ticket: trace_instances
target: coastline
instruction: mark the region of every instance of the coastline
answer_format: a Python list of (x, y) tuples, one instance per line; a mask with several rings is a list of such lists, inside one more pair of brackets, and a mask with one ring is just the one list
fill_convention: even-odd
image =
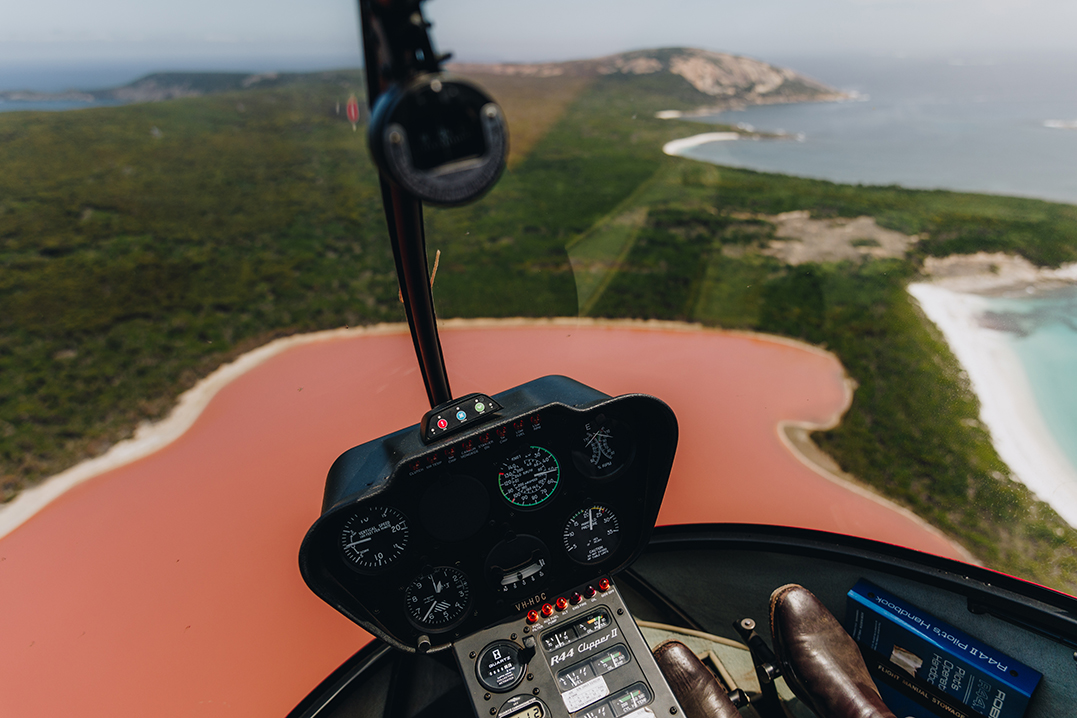
[(681, 151), (704, 144), (721, 141), (734, 141), (740, 139), (741, 134), (736, 132), (711, 132), (694, 135), (686, 138), (673, 140), (663, 145), (662, 149), (663, 153), (673, 156), (680, 156)]
[(307, 344), (363, 335), (378, 335), (407, 333), (407, 325), (380, 324), (364, 327), (330, 330), (290, 336), (278, 339), (241, 355), (233, 361), (222, 365), (179, 396), (169, 415), (157, 422), (145, 422), (139, 426), (132, 438), (119, 441), (101, 455), (83, 461), (24, 490), (6, 504), (0, 504), (0, 538), (6, 536), (68, 491), (89, 480), (147, 457), (175, 442), (192, 427), (215, 396), (230, 383), (271, 358), (291, 348)]
[[(706, 330), (700, 325), (655, 321), (562, 319), (454, 320), (442, 322), (450, 354), (462, 335), (492, 329), (521, 341), (537, 332), (556, 332), (559, 343), (576, 336), (565, 348), (581, 348), (598, 341), (590, 351), (608, 352), (606, 335), (614, 342), (682, 341), (699, 353), (695, 360), (711, 366), (716, 359), (714, 341), (731, 342), (741, 348), (722, 352), (720, 363), (743, 361), (745, 352), (769, 356), (771, 379), (763, 383), (773, 392), (775, 382), (785, 385), (779, 398), (743, 397), (748, 404), (735, 413), (739, 418), (730, 426), (729, 451), (743, 451), (749, 442), (736, 434), (748, 430), (754, 441), (769, 433), (774, 444), (757, 446), (740, 457), (745, 475), (760, 471), (775, 478), (789, 496), (808, 492), (787, 506), (759, 507), (747, 485), (739, 520), (761, 523), (782, 523), (860, 535), (969, 561), (973, 557), (961, 546), (918, 517), (849, 477), (835, 473), (792, 442), (788, 433), (835, 425), (851, 403), (852, 388), (836, 356), (819, 348), (782, 337), (747, 332)], [(344, 347), (348, 340), (407, 335), (406, 325), (379, 325), (365, 328), (333, 330), (279, 339), (259, 348), (218, 369), (180, 397), (171, 414), (159, 423), (143, 425), (133, 438), (117, 444), (105, 454), (75, 466), (26, 491), (0, 509), (0, 538), (12, 532), (77, 486), (118, 469), (130, 472), (135, 461), (163, 461), (157, 454), (186, 438), (217, 395), (234, 383), (250, 383), (252, 374), (265, 373), (268, 360), (305, 345), (322, 344)], [(623, 374), (643, 374), (619, 388), (626, 391), (644, 389), (678, 404), (683, 414), (685, 438), (708, 429), (694, 391), (687, 392), (675, 373), (660, 372), (661, 378), (638, 367), (624, 367)], [(720, 510), (733, 498), (734, 488), (704, 501), (687, 485), (669, 490), (660, 520), (679, 522), (724, 520)], [(697, 437), (698, 441), (687, 441), (677, 462), (692, 484), (708, 474), (711, 454), (698, 448), (713, 444), (713, 438)], [(817, 527), (804, 513), (804, 497), (821, 495), (833, 514)], [(594, 365), (593, 357), (580, 366), (562, 352), (561, 361), (535, 368), (572, 375)], [(745, 417), (754, 411), (762, 415), (755, 420), (760, 433), (753, 434)], [(830, 389), (815, 386), (819, 377), (829, 375), (834, 381)], [(818, 404), (815, 410), (799, 392), (810, 390)], [(811, 475), (831, 487), (809, 487)], [(804, 386), (805, 371), (821, 373)], [(627, 339), (644, 331), (653, 338)], [(650, 373), (653, 386), (638, 383)], [(774, 405), (792, 401), (783, 411)], [(750, 362), (753, 371), (763, 368)]]
[[(1075, 271), (1074, 265), (1056, 270), (1040, 270), (1038, 275), (1009, 258), (1012, 271), (1000, 270), (986, 275), (969, 272), (956, 272), (930, 283), (922, 282), (909, 285), (908, 290), (928, 318), (936, 325), (967, 374), (981, 405), (980, 419), (988, 429), (1000, 457), (1010, 468), (1014, 477), (1050, 506), (1070, 525), (1077, 527), (1077, 471), (1054, 440), (1037, 404), (1025, 370), (1018, 356), (1002, 334), (978, 326), (977, 318), (989, 306), (985, 296), (1027, 295), (1062, 281)], [(964, 267), (995, 259), (997, 268), (998, 257), (973, 255)], [(935, 269), (957, 266), (956, 262), (939, 261)]]

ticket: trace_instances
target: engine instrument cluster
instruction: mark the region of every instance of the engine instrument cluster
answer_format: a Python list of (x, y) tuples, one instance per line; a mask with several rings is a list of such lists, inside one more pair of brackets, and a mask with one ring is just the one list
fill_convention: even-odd
[[(416, 426), (346, 451), (330, 469), (321, 518), (311, 527), (300, 551), (300, 566), (306, 582), (319, 596), (368, 630), (404, 650), (438, 650), (467, 635), (549, 605), (552, 596), (628, 566), (644, 547), (656, 519), (676, 444), (676, 420), (667, 406), (655, 398), (637, 394), (612, 398), (572, 380), (557, 376), (540, 379), (495, 396), (498, 408), (462, 432), (427, 445)], [(514, 673), (490, 657), (487, 682), (514, 679)]]

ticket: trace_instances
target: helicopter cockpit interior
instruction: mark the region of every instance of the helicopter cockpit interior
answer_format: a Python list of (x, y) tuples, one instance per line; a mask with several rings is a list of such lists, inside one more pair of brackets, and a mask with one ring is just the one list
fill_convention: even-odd
[(628, 566), (645, 547), (656, 518), (675, 451), (677, 428), (672, 411), (659, 400), (643, 395), (609, 397), (564, 377), (550, 376), (492, 397), (475, 394), (432, 411), (424, 433), (419, 425), (344, 452), (329, 472), (323, 514), (304, 541), (299, 560), (307, 584), (327, 602), (393, 647), (414, 653), (452, 649), (476, 706), (507, 717), (576, 714), (591, 716), (622, 715), (645, 706), (664, 714), (676, 705), (610, 575)]
[(1072, 675), (1077, 619), (1070, 600), (981, 569), (897, 547), (805, 530), (733, 525), (654, 529), (677, 447), (678, 419), (663, 401), (640, 393), (613, 397), (564, 376), (547, 376), (499, 393), (452, 397), (438, 336), (424, 238), (422, 203), (454, 207), (481, 197), (498, 179), (505, 165), (509, 134), (500, 107), (478, 87), (442, 71), (418, 2), (360, 1), (370, 114), (369, 147), (380, 171), (382, 196), (405, 310), (431, 409), (417, 424), (344, 451), (329, 470), (321, 512), (302, 543), (299, 560), (303, 578), (314, 593), (376, 638), (313, 691), (291, 716), (380, 716), (487, 715), (499, 718), (607, 718), (687, 715), (651, 652), (655, 644), (671, 638), (691, 644), (729, 693), (730, 710), (764, 718), (821, 715), (775, 680), (783, 671), (748, 615), (758, 614), (772, 588), (794, 581), (814, 584), (822, 605), (840, 615), (849, 588), (863, 578), (910, 597), (948, 619), (961, 622), (1025, 659), (1034, 654), (1046, 676), (1028, 715), (1048, 715), (1077, 699), (1077, 676)]

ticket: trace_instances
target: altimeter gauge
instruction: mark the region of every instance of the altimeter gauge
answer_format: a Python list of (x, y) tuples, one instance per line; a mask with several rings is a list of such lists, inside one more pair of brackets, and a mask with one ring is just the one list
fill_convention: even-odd
[(563, 533), (563, 543), (568, 556), (574, 561), (581, 564), (593, 564), (608, 558), (616, 551), (620, 544), (619, 522), (613, 511), (604, 505), (594, 504), (576, 512), (566, 522)]
[(409, 584), (405, 592), (405, 605), (408, 616), (415, 625), (421, 629), (433, 631), (446, 631), (458, 624), (465, 616), (471, 604), (471, 592), (466, 574), (457, 568), (449, 566), (441, 566), (424, 571)]
[(631, 430), (626, 424), (603, 414), (598, 414), (583, 425), (573, 446), (572, 455), (574, 465), (587, 478), (601, 479), (610, 478), (627, 466), (633, 457), (635, 448)]
[(410, 530), (406, 517), (399, 510), (386, 506), (359, 506), (344, 524), (340, 534), (340, 546), (344, 559), (349, 566), (361, 572), (377, 572), (388, 568), (404, 554), (409, 541)]

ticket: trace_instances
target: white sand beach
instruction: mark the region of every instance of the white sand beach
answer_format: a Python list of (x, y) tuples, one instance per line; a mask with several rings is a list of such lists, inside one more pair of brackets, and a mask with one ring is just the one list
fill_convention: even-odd
[(957, 359), (967, 372), (973, 388), (981, 403), (981, 419), (988, 428), (1000, 457), (1009, 465), (1013, 475), (1053, 508), (1071, 525), (1077, 527), (1077, 472), (1053, 438), (1036, 403), (1023, 366), (1002, 333), (979, 326), (978, 318), (988, 305), (984, 297), (933, 284), (917, 283), (909, 286), (909, 291), (919, 303), (925, 313), (939, 328)]
[(665, 154), (675, 156), (685, 149), (712, 142), (738, 140), (741, 135), (735, 132), (709, 132), (671, 141), (665, 144), (662, 149)]

